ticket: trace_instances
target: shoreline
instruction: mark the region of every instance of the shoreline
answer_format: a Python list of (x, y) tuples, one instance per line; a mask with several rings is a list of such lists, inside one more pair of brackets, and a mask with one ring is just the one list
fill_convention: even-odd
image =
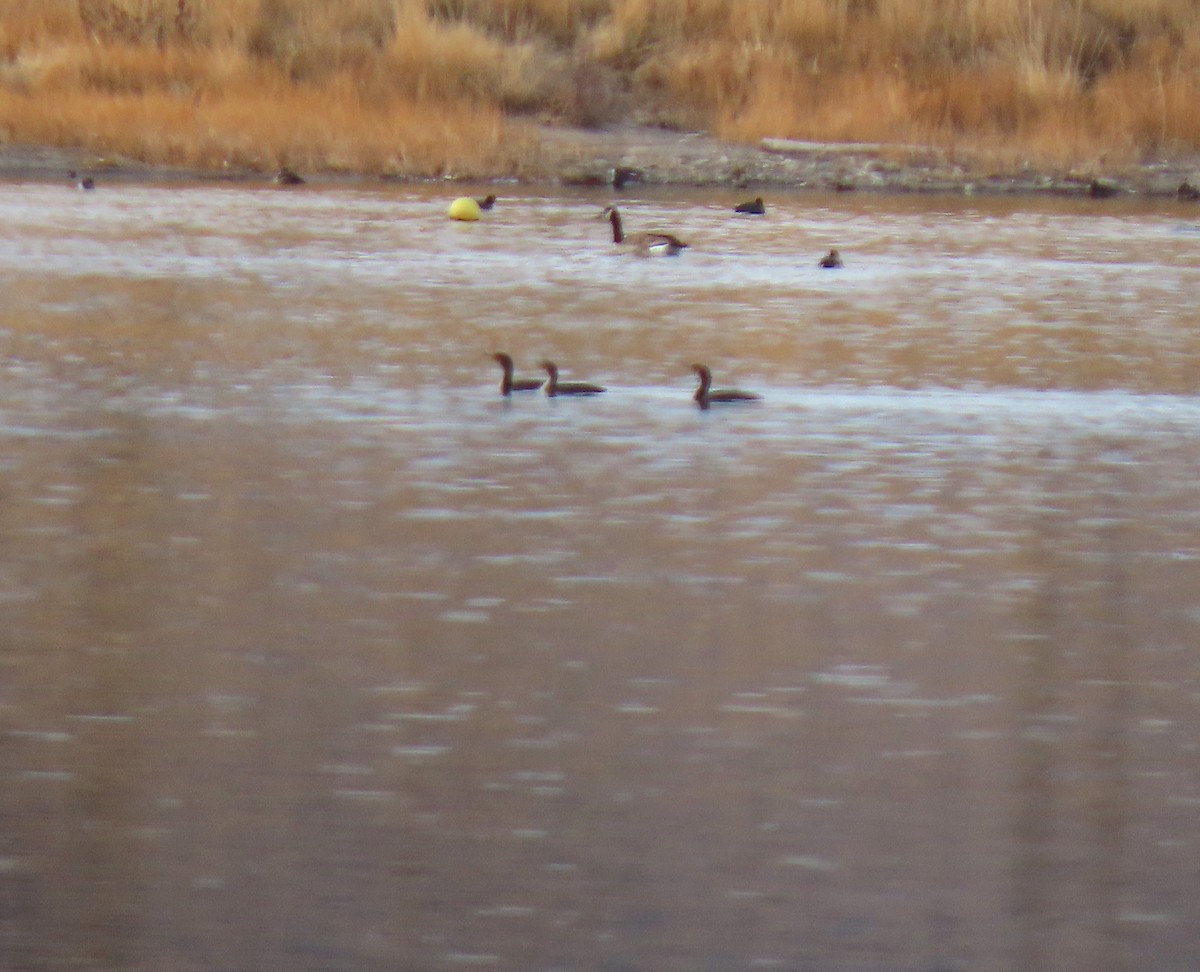
[[(621, 186), (641, 186), (838, 192), (857, 191), (891, 194), (1005, 195), (1175, 198), (1196, 202), (1200, 185), (1200, 157), (1158, 161), (1102, 173), (1085, 170), (1056, 172), (1025, 167), (1018, 172), (1002, 172), (972, 160), (969, 154), (927, 146), (878, 143), (826, 143), (764, 138), (758, 145), (726, 142), (704, 133), (681, 133), (632, 125), (599, 131), (541, 126), (534, 132), (542, 158), (540, 176), (520, 178), (479, 175), (426, 177), (360, 172), (302, 173), (312, 184), (362, 183), (507, 183), (591, 187), (613, 185), (616, 172)], [(117, 182), (246, 182), (270, 180), (274, 174), (245, 168), (217, 170), (151, 164), (116, 156), (105, 156), (82, 149), (0, 144), (0, 180), (58, 181), (73, 170)]]

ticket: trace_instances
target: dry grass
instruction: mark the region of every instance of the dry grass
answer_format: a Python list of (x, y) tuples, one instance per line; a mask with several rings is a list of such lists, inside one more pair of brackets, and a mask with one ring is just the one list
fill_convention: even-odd
[(1193, 0), (795, 0), (5, 0), (0, 10), (0, 139), (82, 145), (157, 161), (362, 170), (517, 173), (537, 164), (519, 118), (532, 115), (591, 125), (624, 119), (710, 129), (731, 138), (786, 137), (924, 142), (1013, 153), (1038, 161), (1128, 160), (1200, 149), (1200, 12)]
[(449, 106), (399, 99), (365, 105), (350, 85), (332, 82), (318, 89), (290, 85), (274, 78), (257, 89), (245, 89), (236, 97), (182, 99), (164, 90), (123, 91), (69, 90), (54, 97), (54, 112), (47, 112), (37, 96), (0, 91), (0, 120), (30, 143), (81, 146), (100, 154), (117, 153), (149, 162), (214, 169), (231, 168), (268, 171), (284, 165), (305, 170), (369, 171), (390, 174), (485, 176), (500, 171), (522, 176), (537, 161), (532, 137), (506, 123), (499, 111), (465, 104)]

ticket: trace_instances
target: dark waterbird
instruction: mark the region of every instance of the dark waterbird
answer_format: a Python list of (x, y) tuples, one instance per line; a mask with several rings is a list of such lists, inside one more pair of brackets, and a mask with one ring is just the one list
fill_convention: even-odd
[(494, 206), (497, 200), (495, 195), (490, 194), (485, 197), (476, 199), (476, 202), (481, 210), (491, 210)]
[(642, 177), (641, 171), (635, 168), (626, 166), (617, 166), (610, 170), (609, 177), (612, 187), (618, 190), (623, 189), (628, 183), (640, 181)]
[(276, 184), (281, 185), (293, 186), (306, 184), (304, 178), (293, 170), (287, 167), (281, 167), (275, 175), (273, 180)]
[(614, 243), (627, 248), (638, 256), (676, 256), (689, 245), (672, 234), (659, 231), (643, 232), (626, 236), (618, 208), (609, 206), (604, 210), (604, 214), (610, 221)]
[(825, 269), (842, 268), (844, 264), (837, 249), (831, 249), (828, 254), (818, 261), (818, 266)]
[(734, 212), (740, 214), (763, 215), (767, 211), (762, 197), (757, 197), (752, 201), (744, 202), (736, 206)]
[(499, 363), (503, 370), (503, 374), (500, 389), (502, 395), (506, 397), (515, 391), (534, 391), (542, 387), (545, 382), (542, 378), (514, 378), (514, 363), (511, 356), (503, 352), (497, 352), (493, 354), (493, 359)]
[(558, 381), (558, 369), (555, 363), (545, 359), (540, 365), (547, 371), (549, 379), (545, 386), (547, 396), (556, 397), (561, 395), (582, 396), (596, 395), (608, 390), (602, 386), (585, 382), (576, 381), (562, 382)]
[(698, 375), (700, 383), (693, 397), (699, 407), (703, 410), (707, 410), (711, 404), (726, 404), (761, 401), (761, 396), (755, 393), (739, 389), (711, 389), (712, 378), (710, 369), (704, 364), (692, 364), (691, 369)]
[(1105, 199), (1114, 197), (1121, 191), (1120, 187), (1115, 183), (1107, 180), (1093, 179), (1089, 185), (1088, 190), (1088, 195), (1094, 199)]

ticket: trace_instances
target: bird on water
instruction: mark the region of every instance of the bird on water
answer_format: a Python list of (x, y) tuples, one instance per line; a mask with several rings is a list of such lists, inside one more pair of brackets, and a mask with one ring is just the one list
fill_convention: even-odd
[(625, 236), (621, 217), (617, 208), (610, 206), (605, 209), (603, 215), (607, 217), (611, 225), (614, 244), (625, 247), (638, 256), (676, 256), (689, 245), (670, 233), (656, 231), (639, 233)]
[(482, 210), (491, 210), (494, 206), (498, 198), (494, 194), (490, 194), (485, 197), (475, 199), (481, 211)]
[(305, 179), (293, 170), (287, 167), (281, 167), (276, 174), (273, 180), (277, 185), (287, 185), (292, 186), (305, 184)]
[(499, 363), (503, 370), (503, 375), (500, 387), (501, 394), (506, 397), (515, 391), (534, 391), (542, 387), (545, 382), (542, 378), (514, 378), (514, 363), (511, 356), (503, 352), (493, 353), (493, 359)]
[(827, 269), (836, 268), (842, 268), (844, 264), (837, 249), (831, 249), (828, 254), (818, 261), (818, 267)]
[(702, 364), (692, 364), (692, 371), (696, 373), (699, 378), (700, 383), (693, 397), (699, 407), (703, 410), (707, 410), (711, 404), (722, 404), (761, 401), (761, 396), (755, 393), (738, 389), (711, 389), (712, 378), (710, 369)]
[(751, 201), (743, 202), (735, 207), (735, 213), (757, 215), (763, 215), (767, 211), (762, 197), (760, 196)]
[(545, 386), (546, 396), (555, 397), (562, 395), (585, 396), (600, 394), (606, 391), (605, 387), (590, 383), (578, 381), (560, 382), (558, 378), (558, 369), (555, 363), (545, 359), (540, 365), (547, 371), (549, 379)]
[(635, 182), (640, 180), (642, 176), (641, 171), (635, 168), (624, 166), (617, 166), (609, 171), (609, 180), (614, 189), (618, 190), (622, 189), (631, 182)]
[(75, 171), (71, 171), (67, 176), (75, 181), (76, 187), (81, 190), (90, 191), (95, 190), (95, 182), (93, 177), (87, 176), (79, 177)]

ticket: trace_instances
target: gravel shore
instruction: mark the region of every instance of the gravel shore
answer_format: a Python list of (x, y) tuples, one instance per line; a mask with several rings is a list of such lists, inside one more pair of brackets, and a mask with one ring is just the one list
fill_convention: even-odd
[[(541, 127), (537, 131), (543, 176), (529, 183), (594, 186), (618, 183), (625, 185), (690, 186), (897, 193), (1085, 195), (1102, 198), (1128, 196), (1173, 197), (1194, 203), (1200, 188), (1200, 156), (1149, 162), (1113, 172), (1035, 170), (994, 171), (966, 156), (927, 146), (851, 143), (820, 143), (768, 138), (757, 145), (725, 142), (701, 133), (685, 133), (631, 126), (598, 131)], [(66, 180), (69, 171), (89, 172), (106, 181), (245, 181), (266, 179), (272, 174), (241, 169), (203, 170), (151, 165), (118, 157), (101, 157), (83, 150), (0, 145), (0, 179)], [(311, 181), (346, 182), (396, 178), (372, 173), (306, 174)]]
[(558, 181), (598, 184), (610, 179), (617, 170), (645, 184), (776, 188), (897, 193), (970, 193), (1087, 195), (1104, 198), (1126, 195), (1177, 197), (1184, 185), (1200, 188), (1200, 157), (1149, 163), (1112, 173), (1040, 171), (1030, 168), (1015, 172), (996, 172), (968, 157), (956, 158), (945, 150), (924, 146), (857, 143), (821, 143), (769, 138), (756, 145), (723, 142), (703, 134), (683, 134), (632, 128), (601, 132), (545, 130), (546, 144), (564, 160), (558, 165)]

